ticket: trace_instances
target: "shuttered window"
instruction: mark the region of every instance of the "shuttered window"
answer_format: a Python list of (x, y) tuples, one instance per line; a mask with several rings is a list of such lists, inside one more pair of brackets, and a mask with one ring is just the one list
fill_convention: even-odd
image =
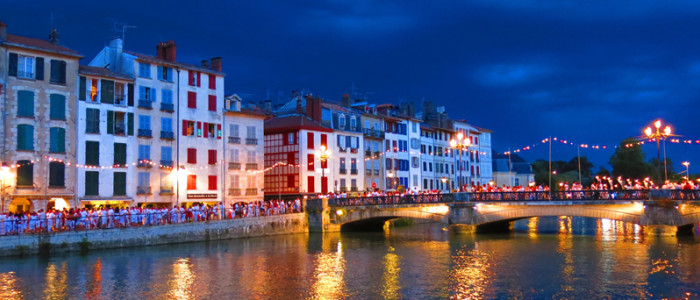
[(84, 101), (85, 99), (86, 101), (86, 84), (87, 82), (86, 77), (82, 76), (79, 77), (79, 81), (78, 100)]
[(196, 149), (194, 148), (188, 148), (187, 151), (187, 163), (191, 164), (195, 164), (197, 163), (196, 156)]
[(208, 163), (211, 165), (213, 165), (217, 163), (217, 150), (209, 150), (208, 153)]
[(95, 171), (86, 171), (85, 174), (85, 195), (88, 196), (98, 196), (99, 194), (99, 172)]
[(188, 108), (197, 108), (196, 98), (196, 94), (197, 93), (189, 91), (191, 92), (188, 92)]
[(217, 190), (217, 176), (215, 175), (209, 175), (208, 178), (208, 189), (211, 190)]
[(116, 196), (125, 196), (126, 194), (126, 173), (124, 172), (116, 172), (114, 173), (113, 184), (113, 195)]
[(216, 111), (217, 101), (217, 99), (215, 95), (209, 95), (208, 98), (208, 107), (209, 111)]
[(66, 119), (65, 115), (65, 111), (66, 103), (64, 95), (56, 94), (50, 94), (50, 120), (64, 120)]
[(113, 164), (115, 165), (124, 166), (126, 165), (126, 144), (124, 143), (115, 143), (114, 146), (114, 160)]
[(58, 162), (49, 162), (49, 187), (65, 187), (65, 167), (64, 163)]
[(66, 63), (65, 61), (57, 60), (51, 60), (50, 66), (51, 68), (51, 72), (50, 83), (59, 84), (66, 84)]
[(28, 160), (21, 160), (16, 162), (19, 166), (17, 169), (17, 178), (16, 185), (24, 187), (33, 186), (33, 163)]
[(34, 127), (33, 125), (23, 124), (19, 124), (17, 127), (17, 150), (25, 150), (30, 151), (34, 150), (34, 139), (33, 135)]
[(34, 92), (30, 91), (18, 91), (18, 101), (17, 116), (22, 117), (34, 117)]
[(196, 190), (196, 175), (188, 175), (187, 180), (187, 190)]
[(86, 111), (86, 133), (99, 133), (99, 109), (95, 109), (87, 108)]
[(99, 166), (99, 142), (95, 141), (86, 141), (85, 154), (85, 164), (88, 165), (95, 166)]
[(65, 153), (65, 129), (57, 127), (50, 127), (50, 147), (49, 151), (52, 153)]
[(115, 85), (114, 81), (102, 79), (101, 81), (101, 85), (100, 92), (101, 103), (105, 103), (112, 104), (114, 103), (114, 99)]

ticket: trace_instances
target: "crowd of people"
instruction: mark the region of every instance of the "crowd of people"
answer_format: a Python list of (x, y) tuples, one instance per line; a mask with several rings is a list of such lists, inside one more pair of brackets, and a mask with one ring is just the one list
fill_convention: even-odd
[(267, 216), (302, 212), (302, 202), (298, 199), (293, 201), (275, 200), (270, 201), (238, 202), (227, 207), (222, 203), (214, 205), (196, 204), (186, 207), (185, 205), (169, 207), (112, 207), (67, 209), (59, 210), (51, 209), (18, 213), (0, 213), (0, 235), (10, 235), (34, 233), (131, 227), (142, 226), (152, 226), (181, 223)]

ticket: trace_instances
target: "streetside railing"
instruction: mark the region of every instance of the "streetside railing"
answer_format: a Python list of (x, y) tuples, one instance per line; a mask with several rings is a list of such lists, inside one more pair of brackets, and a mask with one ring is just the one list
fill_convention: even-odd
[(435, 203), (470, 202), (502, 202), (525, 201), (609, 201), (650, 200), (655, 197), (659, 197), (674, 200), (700, 200), (700, 191), (696, 190), (594, 190), (592, 191), (561, 191), (513, 192), (485, 192), (459, 193), (404, 195), (378, 196), (342, 198), (334, 198), (328, 199), (328, 204), (332, 206), (356, 206)]

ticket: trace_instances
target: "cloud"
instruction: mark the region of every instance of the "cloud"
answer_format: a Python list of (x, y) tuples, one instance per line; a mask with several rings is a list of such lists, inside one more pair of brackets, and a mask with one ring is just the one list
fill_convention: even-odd
[(533, 64), (497, 64), (480, 67), (473, 75), (474, 79), (481, 84), (485, 86), (498, 87), (504, 87), (524, 84), (543, 77), (550, 75), (554, 72), (553, 68), (545, 65)]

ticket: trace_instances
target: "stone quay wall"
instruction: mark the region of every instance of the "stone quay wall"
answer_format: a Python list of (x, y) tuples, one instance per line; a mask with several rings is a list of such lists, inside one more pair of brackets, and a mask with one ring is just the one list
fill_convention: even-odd
[(306, 213), (290, 214), (229, 220), (221, 220), (205, 222), (175, 224), (156, 226), (145, 226), (126, 228), (101, 229), (66, 232), (0, 236), (0, 256), (43, 254), (74, 251), (87, 251), (95, 249), (104, 249), (143, 246), (205, 241), (299, 233), (308, 233), (308, 225)]

